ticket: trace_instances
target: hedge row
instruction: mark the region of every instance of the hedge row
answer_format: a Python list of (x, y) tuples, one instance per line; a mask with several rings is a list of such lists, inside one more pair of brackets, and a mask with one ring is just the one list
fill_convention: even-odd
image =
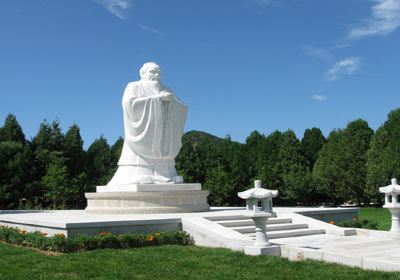
[(72, 252), (109, 248), (130, 248), (168, 244), (189, 245), (193, 243), (189, 234), (183, 231), (173, 232), (158, 232), (150, 234), (134, 233), (116, 235), (108, 232), (103, 232), (94, 236), (79, 235), (73, 238), (68, 238), (62, 233), (49, 237), (45, 236), (48, 234), (41, 232), (29, 232), (15, 228), (0, 226), (0, 241), (11, 244), (35, 248), (42, 250), (67, 253)]

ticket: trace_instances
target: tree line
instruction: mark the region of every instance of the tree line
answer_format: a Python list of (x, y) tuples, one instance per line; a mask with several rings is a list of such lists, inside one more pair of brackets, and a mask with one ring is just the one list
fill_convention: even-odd
[[(234, 142), (229, 136), (222, 139), (203, 132), (191, 131), (184, 134), (182, 141), (182, 148), (176, 160), (177, 171), (188, 182), (201, 182), (204, 189), (210, 190), (209, 203), (214, 206), (228, 206), (243, 205), (236, 192), (251, 188), (255, 179), (261, 179), (267, 188), (279, 190), (280, 196), (274, 201), (278, 205), (318, 205), (322, 204), (337, 205), (349, 201), (359, 204), (381, 203), (382, 196), (378, 193), (378, 188), (388, 184), (391, 177), (400, 176), (400, 108), (388, 113), (387, 121), (374, 132), (365, 120), (358, 119), (349, 123), (342, 129), (334, 129), (326, 139), (319, 128), (306, 129), (302, 138), (298, 139), (292, 130), (274, 132), (268, 135), (254, 131), (246, 139), (245, 143)], [(65, 133), (61, 130), (59, 121), (41, 123), (37, 134), (32, 139), (27, 140), (15, 116), (9, 113), (0, 129), (0, 209), (61, 209), (82, 208), (86, 206), (85, 192), (94, 192), (96, 186), (106, 184), (115, 173), (123, 142), (121, 137), (111, 146), (102, 135), (85, 150), (78, 125), (74, 124)]]

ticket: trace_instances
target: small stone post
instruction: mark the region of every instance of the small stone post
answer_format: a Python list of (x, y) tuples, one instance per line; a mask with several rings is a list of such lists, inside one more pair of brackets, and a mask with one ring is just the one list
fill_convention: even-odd
[(245, 247), (245, 253), (249, 255), (269, 255), (280, 256), (280, 247), (277, 245), (272, 245), (268, 240), (266, 232), (266, 227), (267, 221), (269, 217), (276, 217), (276, 213), (272, 212), (272, 197), (276, 197), (278, 194), (278, 190), (270, 190), (261, 188), (262, 182), (259, 180), (254, 181), (255, 187), (246, 191), (238, 193), (238, 196), (241, 198), (246, 199), (246, 208), (247, 210), (245, 216), (250, 217), (254, 221), (256, 234), (256, 239), (253, 245)]
[(380, 192), (385, 194), (385, 206), (384, 204), (383, 208), (388, 208), (392, 215), (392, 219), (391, 232), (395, 232), (400, 233), (400, 187), (397, 183), (397, 179), (392, 177), (391, 181), (391, 185), (384, 187), (379, 188)]

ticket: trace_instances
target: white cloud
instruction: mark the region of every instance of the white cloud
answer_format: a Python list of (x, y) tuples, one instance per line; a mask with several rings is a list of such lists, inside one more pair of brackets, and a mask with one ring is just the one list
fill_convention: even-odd
[(317, 101), (322, 101), (320, 102), (325, 101), (327, 100), (327, 96), (319, 95), (313, 95), (312, 98), (313, 99)]
[(126, 10), (130, 8), (132, 4), (130, 0), (92, 0), (96, 3), (101, 5), (114, 15), (122, 20), (126, 19)]
[(147, 26), (142, 24), (138, 24), (139, 27), (144, 30), (149, 32), (157, 34), (162, 36), (166, 36), (166, 34), (165, 33), (158, 30), (152, 27)]
[(372, 17), (366, 21), (364, 25), (350, 30), (348, 35), (348, 39), (358, 39), (369, 36), (380, 35), (387, 35), (393, 32), (400, 27), (400, 0), (373, 0), (377, 3), (372, 7)]
[(361, 61), (361, 59), (357, 57), (350, 57), (335, 63), (325, 74), (324, 76), (326, 80), (331, 81), (337, 80), (341, 75), (351, 75), (355, 74), (360, 67)]
[(333, 60), (333, 56), (330, 52), (320, 48), (318, 48), (311, 46), (307, 45), (309, 46), (305, 46), (302, 48), (306, 53), (306, 54), (312, 57), (322, 61), (325, 62), (330, 62)]

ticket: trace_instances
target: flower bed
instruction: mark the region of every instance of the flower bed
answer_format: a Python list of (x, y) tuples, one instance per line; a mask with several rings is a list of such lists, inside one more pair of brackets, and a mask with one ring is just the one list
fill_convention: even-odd
[(88, 250), (111, 248), (129, 248), (169, 244), (188, 245), (192, 244), (192, 240), (189, 234), (183, 231), (173, 232), (158, 232), (150, 234), (137, 233), (121, 234), (116, 235), (108, 232), (103, 232), (93, 236), (80, 235), (73, 238), (68, 238), (62, 233), (49, 237), (45, 236), (48, 234), (41, 232), (29, 232), (15, 228), (0, 226), (0, 241), (12, 244), (35, 248), (42, 250), (67, 253)]

